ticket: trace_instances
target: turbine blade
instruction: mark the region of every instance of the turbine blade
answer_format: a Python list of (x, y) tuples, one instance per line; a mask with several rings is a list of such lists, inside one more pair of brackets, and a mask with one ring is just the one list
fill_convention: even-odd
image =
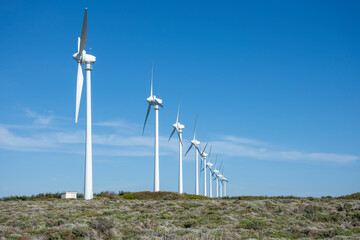
[(152, 64), (151, 75), (151, 89), (150, 96), (153, 96), (153, 68), (154, 60), (152, 60)]
[(151, 107), (151, 104), (149, 104), (147, 111), (147, 112), (144, 124), (142, 134), (143, 136), (144, 132), (145, 126), (148, 118)]
[(85, 10), (85, 13), (84, 17), (82, 30), (81, 37), (79, 53), (81, 54), (85, 47), (87, 43), (87, 7)]
[(82, 38), (78, 37), (78, 53), (80, 49), (80, 43), (81, 39)]
[(208, 156), (208, 162), (210, 162), (211, 150), (212, 152), (212, 147), (211, 145), (210, 150)]
[(208, 144), (207, 142), (202, 152), (202, 155), (204, 153)]
[(185, 154), (185, 156), (186, 156), (188, 152), (189, 152), (193, 145), (192, 142), (190, 146), (188, 149)]
[(195, 144), (195, 147), (199, 154), (200, 153), (201, 155), (201, 149), (197, 146)]
[(181, 95), (179, 100), (177, 114), (176, 123), (178, 123), (179, 114), (179, 110), (181, 98)]
[(76, 97), (76, 112), (75, 121), (77, 124), (79, 110), (81, 97), (83, 85), (83, 77), (82, 68), (80, 63), (78, 63), (77, 80)]
[(182, 145), (183, 145), (182, 140), (180, 137), (180, 135), (178, 131), (177, 132), (177, 133), (179, 140), (181, 144)]
[(168, 140), (169, 142), (171, 138), (175, 132), (176, 128), (174, 128)]
[(196, 130), (197, 120), (198, 116), (196, 116), (196, 118), (194, 128), (194, 133), (193, 138), (195, 141)]

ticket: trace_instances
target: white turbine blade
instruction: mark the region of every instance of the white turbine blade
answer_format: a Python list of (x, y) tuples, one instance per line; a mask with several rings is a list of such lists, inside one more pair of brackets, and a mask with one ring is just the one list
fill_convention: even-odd
[(179, 140), (181, 144), (182, 145), (183, 145), (182, 140), (181, 140), (179, 132), (177, 130), (177, 133)]
[(83, 85), (83, 77), (82, 68), (80, 63), (78, 63), (77, 80), (76, 97), (76, 114), (75, 121), (77, 124), (79, 110), (81, 97)]
[(210, 150), (208, 156), (208, 162), (210, 162), (211, 150), (212, 152), (212, 147), (211, 145)]
[(190, 146), (188, 149), (185, 154), (185, 156), (186, 156), (188, 152), (189, 152), (193, 145), (192, 142)]
[(197, 146), (195, 144), (195, 147), (199, 154), (201, 154), (201, 149)]
[(85, 13), (84, 17), (82, 30), (81, 37), (79, 52), (81, 55), (87, 43), (87, 8), (85, 9)]
[(151, 76), (151, 89), (150, 96), (153, 96), (153, 66), (154, 62), (152, 59), (152, 63)]
[(78, 53), (80, 49), (80, 43), (81, 39), (82, 38), (78, 37)]
[(175, 132), (176, 128), (174, 128), (168, 140), (169, 142), (171, 138)]
[(179, 100), (177, 114), (176, 123), (178, 123), (179, 114), (179, 110), (181, 98), (181, 95)]
[(198, 118), (196, 115), (196, 119), (194, 127), (194, 134), (193, 139), (195, 140), (196, 131), (197, 119)]
[(202, 152), (202, 155), (204, 153), (208, 144), (207, 142)]
[(142, 135), (144, 134), (145, 124), (146, 126), (147, 118), (148, 118), (151, 107), (151, 104), (149, 104), (147, 111), (147, 112), (144, 124), (143, 128)]

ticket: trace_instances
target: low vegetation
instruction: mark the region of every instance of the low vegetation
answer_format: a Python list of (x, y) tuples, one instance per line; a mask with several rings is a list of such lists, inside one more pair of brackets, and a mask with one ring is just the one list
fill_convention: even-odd
[(60, 200), (60, 194), (39, 194), (35, 196), (8, 197), (0, 199), (0, 239), (7, 239), (246, 239), (250, 238), (261, 239), (360, 239), (360, 193), (334, 198), (330, 197), (316, 198), (281, 197), (240, 197), (217, 199), (212, 199), (200, 196), (167, 192), (140, 192), (134, 193), (122, 192), (116, 193), (107, 191), (95, 195), (95, 200), (85, 201), (81, 199), (73, 200)]

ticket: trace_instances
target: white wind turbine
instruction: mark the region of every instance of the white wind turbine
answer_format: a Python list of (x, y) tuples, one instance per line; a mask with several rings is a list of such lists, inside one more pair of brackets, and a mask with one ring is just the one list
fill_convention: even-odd
[(174, 129), (173, 130), (169, 138), (169, 141), (174, 134), (176, 130), (179, 138), (179, 180), (178, 191), (179, 193), (183, 193), (183, 180), (182, 161), (182, 130), (186, 127), (183, 125), (178, 121), (179, 117), (179, 110), (181, 97), (180, 96), (178, 107), (176, 122), (172, 125)]
[(209, 168), (209, 197), (212, 198), (212, 168), (213, 164), (210, 161), (212, 147), (211, 145), (210, 150), (208, 156), (208, 162), (206, 164), (206, 168), (202, 169), (205, 170), (207, 168)]
[(151, 86), (150, 95), (146, 100), (149, 104), (143, 128), (142, 136), (144, 133), (144, 131), (147, 120), (152, 105), (153, 107), (154, 105), (155, 115), (155, 145), (154, 164), (154, 190), (155, 192), (160, 191), (159, 180), (159, 127), (158, 129), (159, 123), (159, 118), (158, 114), (159, 106), (163, 108), (162, 101), (162, 100), (153, 95), (153, 63), (152, 61), (151, 80)]
[(76, 103), (76, 111), (75, 122), (77, 123), (80, 104), (82, 90), (83, 84), (83, 74), (81, 65), (85, 65), (86, 77), (86, 139), (85, 146), (86, 144), (85, 161), (85, 176), (84, 197), (86, 200), (94, 198), (93, 197), (92, 172), (92, 144), (91, 121), (91, 73), (92, 69), (91, 64), (96, 61), (96, 57), (92, 55), (86, 53), (84, 49), (87, 43), (87, 9), (86, 7), (83, 23), (81, 38), (78, 38), (78, 53), (73, 54), (73, 58), (77, 61), (78, 65), (77, 76)]
[(228, 182), (229, 182), (225, 176), (224, 175), (224, 167), (223, 169), (223, 174), (222, 178), (223, 186), (223, 192), (224, 192), (223, 196), (226, 197), (227, 195), (226, 187), (227, 183)]
[(219, 183), (217, 175), (219, 174), (219, 170), (216, 169), (217, 158), (217, 154), (216, 157), (216, 158), (214, 166), (214, 171), (213, 169), (212, 174), (211, 176), (215, 175), (215, 179), (214, 177), (213, 181), (217, 180), (216, 181), (216, 196), (218, 199), (219, 195), (219, 188), (218, 190), (219, 186)]
[(207, 196), (207, 192), (206, 179), (206, 159), (208, 155), (205, 151), (208, 144), (209, 143), (207, 143), (204, 148), (202, 152), (201, 151), (200, 155), (203, 159), (203, 163), (204, 167), (205, 168), (201, 167), (203, 169), (202, 172), (204, 169), (204, 196)]
[(196, 131), (197, 117), (196, 119), (194, 129), (194, 133), (193, 138), (191, 142), (191, 144), (189, 148), (185, 154), (185, 156), (186, 156), (188, 152), (189, 152), (193, 145), (195, 148), (195, 194), (198, 195), (199, 195), (199, 186), (198, 175), (199, 171), (198, 166), (198, 154), (201, 153), (200, 148), (199, 150), (200, 141), (196, 140), (195, 135), (196, 135)]
[(217, 177), (219, 184), (219, 197), (222, 197), (222, 181), (223, 175), (221, 175), (220, 170), (221, 172), (222, 162), (220, 163), (219, 174), (218, 172)]

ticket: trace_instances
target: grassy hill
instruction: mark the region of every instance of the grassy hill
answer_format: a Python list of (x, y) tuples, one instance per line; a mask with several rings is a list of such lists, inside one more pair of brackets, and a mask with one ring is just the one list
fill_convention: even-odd
[(39, 196), (3, 198), (0, 202), (0, 238), (9, 239), (155, 239), (246, 239), (250, 238), (263, 239), (304, 239), (323, 238), (346, 239), (360, 239), (360, 193), (334, 198), (329, 197), (319, 198), (275, 197), (241, 197), (221, 199), (210, 199), (206, 197), (168, 192), (144, 192), (115, 194), (110, 192), (104, 192), (97, 195), (95, 199), (90, 201), (78, 200), (64, 200), (58, 199), (58, 195), (44, 194)]

